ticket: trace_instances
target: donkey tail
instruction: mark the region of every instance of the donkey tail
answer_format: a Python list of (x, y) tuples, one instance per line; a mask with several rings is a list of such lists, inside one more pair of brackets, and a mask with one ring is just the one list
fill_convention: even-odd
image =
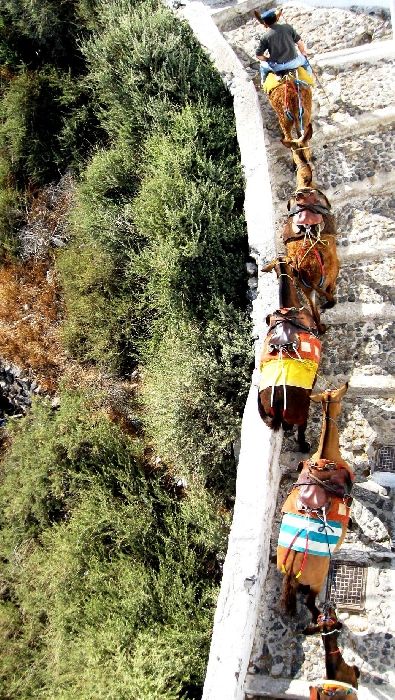
[(282, 415), (283, 413), (283, 404), (282, 399), (278, 399), (275, 392), (273, 403), (271, 407), (271, 415), (267, 414), (261, 402), (260, 393), (258, 393), (258, 408), (259, 414), (261, 418), (268, 427), (274, 431), (278, 431), (282, 425), (283, 419)]
[(284, 612), (292, 616), (296, 615), (296, 591), (297, 583), (292, 573), (289, 573), (284, 576), (281, 596), (280, 599), (280, 605)]

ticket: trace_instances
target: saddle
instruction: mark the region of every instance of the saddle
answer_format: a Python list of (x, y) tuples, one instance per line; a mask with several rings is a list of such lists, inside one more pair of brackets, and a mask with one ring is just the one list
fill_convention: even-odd
[(285, 314), (279, 309), (269, 316), (268, 347), (268, 352), (277, 352), (281, 349), (286, 349), (291, 351), (299, 348), (300, 342), (299, 336), (301, 331), (307, 332), (317, 337), (318, 332), (311, 315), (309, 311), (303, 307), (299, 309), (295, 308), (286, 309)]
[(321, 510), (325, 512), (328, 511), (331, 504), (331, 497), (339, 498), (351, 502), (351, 495), (352, 484), (350, 475), (347, 469), (334, 463), (326, 459), (321, 459), (314, 463), (310, 460), (302, 462), (302, 471), (295, 485), (299, 492), (297, 502), (298, 510), (309, 511)]

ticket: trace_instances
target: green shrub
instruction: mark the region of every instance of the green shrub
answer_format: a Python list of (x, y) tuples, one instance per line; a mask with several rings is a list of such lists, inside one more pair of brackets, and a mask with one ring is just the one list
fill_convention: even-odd
[(38, 3), (27, 0), (2, 0), (0, 11), (0, 62), (18, 66), (23, 63), (33, 67), (41, 66), (46, 63), (53, 63), (67, 67), (75, 67), (82, 62), (78, 44), (80, 36), (96, 26), (96, 0), (73, 0), (69, 2), (60, 2), (56, 0), (42, 0)]
[[(169, 136), (155, 136), (147, 143), (145, 173), (140, 192), (133, 205), (134, 221), (139, 232), (147, 241), (141, 264), (147, 280), (152, 306), (165, 314), (179, 308), (197, 314), (199, 318), (211, 318), (211, 300), (222, 297), (244, 307), (246, 240), (242, 210), (242, 184), (239, 165), (236, 158), (237, 148), (233, 124), (229, 125), (229, 112), (221, 108), (210, 108), (203, 106), (187, 108), (176, 116)], [(218, 134), (217, 141), (206, 134)]]
[(17, 254), (19, 244), (14, 232), (22, 218), (22, 207), (19, 194), (13, 188), (5, 186), (2, 189), (0, 185), (0, 261), (4, 256)]
[(100, 397), (61, 393), (61, 405), (57, 412), (37, 402), (29, 416), (13, 428), (13, 444), (2, 466), (0, 497), (2, 504), (0, 547), (4, 580), (10, 602), (0, 608), (1, 632), (0, 649), (6, 639), (9, 651), (2, 657), (1, 673), (10, 698), (139, 698), (177, 698), (183, 687), (202, 682), (216, 590), (212, 582), (217, 550), (224, 548), (227, 522), (219, 515), (215, 501), (195, 479), (181, 502), (172, 497), (163, 468), (146, 474), (140, 445), (120, 432), (101, 409)]
[(136, 345), (145, 334), (150, 319), (146, 308), (144, 287), (145, 281), (133, 271), (130, 261), (142, 243), (133, 226), (130, 208), (130, 203), (136, 188), (133, 165), (124, 149), (119, 148), (106, 151), (98, 151), (87, 168), (76, 195), (76, 203), (71, 216), (73, 239), (72, 244), (59, 255), (58, 264), (66, 303), (67, 315), (63, 330), (63, 337), (70, 352), (83, 361), (94, 361), (118, 371), (126, 371), (139, 355)]
[(231, 107), (230, 96), (225, 90), (219, 75), (195, 39), (188, 25), (179, 21), (159, 0), (148, 0), (138, 3), (131, 0), (115, 0), (110, 3), (103, 0), (97, 5), (100, 13), (101, 32), (85, 43), (83, 49), (89, 65), (89, 78), (103, 106), (103, 119), (106, 128), (113, 138), (123, 135), (132, 145), (135, 158), (141, 160), (141, 142), (155, 130), (166, 130), (169, 118), (173, 112), (189, 103), (203, 99), (213, 104), (221, 103)]
[(77, 81), (70, 76), (51, 68), (37, 72), (22, 72), (11, 80), (0, 103), (0, 148), (4, 158), (8, 161), (10, 172), (19, 186), (44, 184), (59, 176), (59, 171), (71, 166), (75, 166), (93, 145), (92, 140), (99, 135), (95, 128), (95, 119), (92, 115), (92, 110), (87, 104), (87, 97), (84, 83)]
[(232, 443), (238, 438), (242, 413), (248, 389), (250, 376), (251, 348), (247, 341), (249, 324), (245, 316), (227, 304), (222, 303), (213, 311), (213, 318), (204, 329), (193, 324), (175, 318), (168, 327), (159, 327), (157, 341), (151, 344), (151, 351), (146, 359), (142, 397), (144, 405), (144, 421), (158, 452), (166, 461), (173, 462), (187, 474), (192, 472), (209, 481), (214, 489), (224, 492), (231, 492), (234, 485), (235, 467)]

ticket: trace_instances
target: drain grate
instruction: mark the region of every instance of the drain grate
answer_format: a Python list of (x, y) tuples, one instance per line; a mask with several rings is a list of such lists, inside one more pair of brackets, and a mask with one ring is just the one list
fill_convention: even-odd
[(388, 472), (395, 472), (395, 446), (384, 446), (378, 449), (376, 454), (375, 467), (375, 471)]
[(332, 561), (329, 574), (329, 598), (339, 610), (364, 611), (366, 595), (366, 585), (367, 567), (365, 566), (352, 563), (337, 561)]

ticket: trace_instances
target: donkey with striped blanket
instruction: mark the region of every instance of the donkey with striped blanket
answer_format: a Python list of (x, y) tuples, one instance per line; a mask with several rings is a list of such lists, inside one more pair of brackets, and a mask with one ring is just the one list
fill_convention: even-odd
[(291, 492), (282, 507), (283, 517), (280, 529), (277, 551), (277, 567), (284, 575), (281, 603), (284, 610), (290, 614), (296, 614), (296, 593), (298, 589), (307, 595), (306, 604), (312, 615), (313, 623), (304, 630), (306, 634), (316, 631), (315, 625), (320, 612), (315, 603), (316, 597), (323, 587), (328, 571), (332, 554), (339, 549), (345, 537), (349, 520), (351, 500), (350, 494), (354, 475), (353, 471), (340, 454), (337, 419), (341, 411), (341, 401), (348, 388), (346, 384), (339, 389), (311, 396), (311, 401), (322, 402), (323, 412), (323, 422), (318, 450), (310, 459), (300, 463), (301, 473)]

